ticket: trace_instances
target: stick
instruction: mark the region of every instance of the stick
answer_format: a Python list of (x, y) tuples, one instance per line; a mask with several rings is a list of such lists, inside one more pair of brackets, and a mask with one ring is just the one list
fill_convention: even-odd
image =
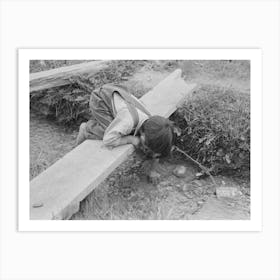
[(179, 152), (183, 154), (189, 159), (195, 163), (203, 170), (209, 175), (214, 185), (217, 187), (217, 185), (214, 179), (209, 170), (200, 163), (194, 159), (185, 152), (178, 147), (174, 145), (173, 148)]

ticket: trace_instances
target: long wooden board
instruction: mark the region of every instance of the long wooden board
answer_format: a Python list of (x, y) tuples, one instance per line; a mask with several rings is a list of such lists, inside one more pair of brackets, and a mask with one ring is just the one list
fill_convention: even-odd
[(49, 88), (66, 85), (70, 83), (69, 78), (75, 75), (82, 74), (88, 74), (92, 75), (107, 67), (109, 62), (110, 61), (91, 61), (93, 62), (88, 62), (76, 64), (69, 66), (60, 67), (58, 68), (40, 72), (30, 74), (30, 92), (47, 89)]
[[(87, 140), (62, 158), (53, 165), (31, 181), (30, 186), (30, 218), (39, 220), (52, 219), (69, 219), (79, 208), (79, 202), (83, 199), (95, 188), (119, 165), (126, 160), (129, 155), (134, 152), (134, 147), (130, 145), (121, 146), (111, 150), (102, 147), (102, 141)], [(141, 99), (153, 114), (169, 117), (183, 101), (189, 98), (196, 85), (194, 84), (187, 84), (181, 77), (181, 70), (179, 69), (172, 73), (145, 95)]]

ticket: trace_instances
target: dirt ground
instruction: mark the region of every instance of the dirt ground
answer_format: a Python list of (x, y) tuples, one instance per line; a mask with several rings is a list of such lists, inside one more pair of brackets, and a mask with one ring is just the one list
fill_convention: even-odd
[[(140, 155), (134, 155), (113, 172), (107, 179), (86, 198), (80, 203), (80, 211), (74, 215), (71, 219), (250, 219), (250, 181), (219, 176), (215, 178), (216, 185), (208, 177), (197, 181), (196, 174), (200, 170), (189, 161), (175, 158), (163, 162), (158, 166), (158, 170), (161, 174), (160, 182), (156, 186), (149, 183), (145, 175), (143, 164)], [(55, 125), (31, 114), (30, 125), (30, 177), (32, 178), (41, 172), (72, 149), (77, 132), (70, 133)], [(195, 82), (199, 85), (212, 85), (233, 88), (250, 95), (250, 70), (249, 63), (245, 61), (185, 61), (180, 64), (185, 80), (189, 82)], [(134, 76), (124, 83), (129, 88), (140, 95), (153, 87), (174, 69), (159, 64), (155, 66), (148, 65), (139, 70)], [(216, 186), (228, 186), (241, 190), (237, 196), (226, 198), (217, 198), (216, 193)], [(179, 178), (172, 173), (178, 164), (187, 167), (187, 172), (183, 178)]]

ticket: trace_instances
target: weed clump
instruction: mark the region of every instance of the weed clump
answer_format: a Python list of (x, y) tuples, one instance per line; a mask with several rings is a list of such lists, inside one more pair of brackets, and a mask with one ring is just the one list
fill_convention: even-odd
[(212, 174), (222, 173), (239, 175), (240, 174), (249, 176), (250, 166), (250, 95), (245, 93), (239, 92), (230, 88), (224, 88), (213, 86), (203, 85), (194, 94), (191, 100), (173, 114), (172, 119), (179, 128), (175, 142), (176, 145), (202, 164), (210, 169)]
[(92, 74), (75, 76), (71, 77), (69, 85), (53, 88), (47, 90), (31, 92), (30, 97), (30, 109), (41, 114), (50, 119), (55, 121), (58, 124), (68, 127), (76, 127), (82, 122), (90, 118), (89, 105), (88, 106), (91, 92), (102, 85), (108, 83), (118, 83), (125, 80), (135, 72), (145, 61), (121, 60), (123, 61), (111, 61), (106, 69), (92, 75)]

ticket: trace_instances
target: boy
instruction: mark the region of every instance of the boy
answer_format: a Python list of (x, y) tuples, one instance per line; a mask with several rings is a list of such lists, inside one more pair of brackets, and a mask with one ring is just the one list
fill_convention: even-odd
[(132, 144), (137, 148), (142, 149), (147, 157), (152, 159), (148, 177), (154, 182), (158, 181), (159, 174), (152, 169), (156, 163), (158, 158), (169, 156), (172, 147), (173, 133), (172, 127), (169, 120), (160, 116), (152, 116), (141, 101), (128, 93), (124, 87), (117, 85), (112, 85), (108, 84), (92, 92), (89, 103), (92, 119), (85, 123), (81, 123), (77, 140), (77, 145), (88, 139), (103, 140), (104, 145), (109, 148), (127, 144)]

